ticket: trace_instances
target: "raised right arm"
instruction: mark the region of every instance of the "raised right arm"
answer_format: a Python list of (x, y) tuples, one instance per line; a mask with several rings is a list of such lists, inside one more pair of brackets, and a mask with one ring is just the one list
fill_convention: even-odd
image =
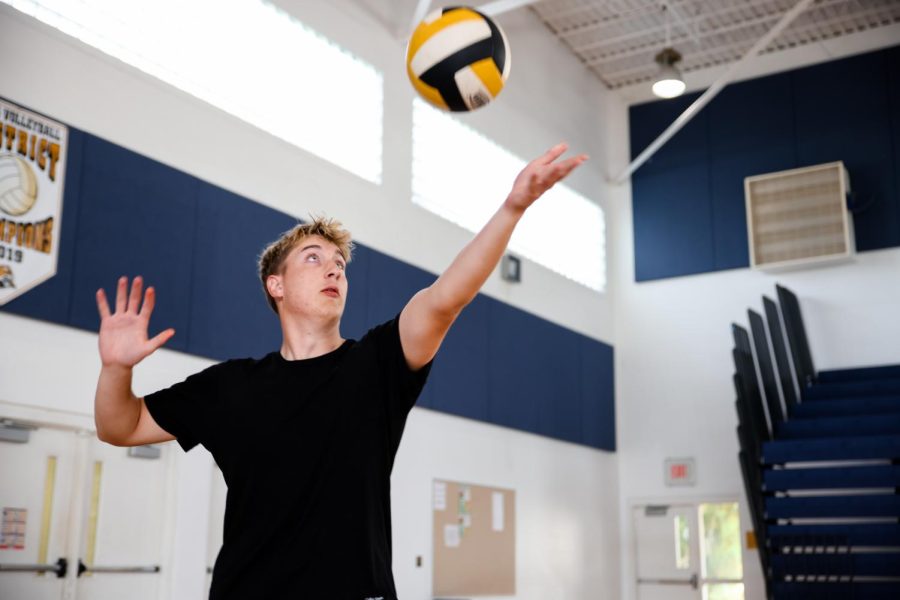
[(95, 422), (99, 440), (118, 446), (134, 446), (169, 441), (176, 438), (157, 424), (148, 411), (143, 399), (135, 396), (131, 388), (133, 367), (147, 356), (160, 347), (174, 335), (174, 329), (168, 329), (148, 340), (148, 327), (155, 301), (155, 293), (153, 287), (147, 288), (141, 305), (142, 278), (137, 276), (133, 282), (129, 296), (127, 278), (123, 277), (118, 280), (115, 312), (111, 313), (104, 290), (98, 290), (96, 296), (101, 322), (99, 337), (99, 348), (102, 365), (95, 397)]

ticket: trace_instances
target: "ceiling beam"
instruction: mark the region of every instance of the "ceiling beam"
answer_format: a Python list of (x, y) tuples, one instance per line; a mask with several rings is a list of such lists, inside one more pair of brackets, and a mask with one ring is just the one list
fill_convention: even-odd
[(494, 16), (520, 8), (537, 2), (540, 0), (494, 0), (485, 4), (479, 6), (475, 9), (483, 13), (488, 16)]

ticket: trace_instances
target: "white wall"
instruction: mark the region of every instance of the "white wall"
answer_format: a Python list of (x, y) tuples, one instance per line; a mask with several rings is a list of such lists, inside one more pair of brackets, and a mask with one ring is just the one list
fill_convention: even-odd
[[(900, 248), (859, 254), (854, 263), (773, 275), (742, 269), (635, 284), (630, 184), (615, 189), (610, 198), (609, 229), (617, 233), (610, 246), (611, 266), (618, 274), (612, 285), (615, 307), (617, 428), (620, 468), (620, 527), (622, 535), (622, 598), (634, 599), (634, 551), (629, 506), (645, 499), (660, 501), (741, 498), (742, 529), (752, 529), (744, 496), (737, 456), (736, 417), (734, 406), (731, 322), (749, 327), (746, 312), (748, 306), (762, 312), (761, 294), (773, 295), (776, 281), (792, 289), (799, 296), (816, 369), (900, 362), (900, 317)], [(629, 163), (627, 108), (622, 101), (609, 112), (607, 121), (618, 130), (610, 133), (610, 172), (617, 174)], [(668, 457), (696, 457), (698, 482), (694, 488), (671, 489), (663, 485), (663, 460)], [(757, 554), (744, 551), (748, 599), (764, 598)]]
[[(321, 211), (343, 219), (359, 242), (434, 272), (442, 270), (471, 235), (413, 206), (409, 200), (411, 89), (402, 66), (404, 41), (395, 39), (371, 15), (349, 0), (284, 3), (302, 20), (381, 69), (385, 79), (385, 166), (383, 186), (372, 185), (142, 74), (6, 7), (0, 5), (0, 70), (3, 74), (2, 94), (13, 101), (250, 198), (299, 217)], [(430, 598), (430, 490), (433, 477), (515, 488), (518, 494), (517, 597), (524, 599), (583, 599), (618, 596), (617, 456), (415, 408), (394, 471), (395, 570), (399, 592), (404, 600)], [(594, 160), (570, 178), (571, 187), (606, 206), (604, 175), (606, 126), (602, 119), (609, 97), (597, 81), (525, 10), (500, 17), (512, 46), (513, 68), (509, 85), (496, 103), (466, 121), (521, 156), (534, 156), (562, 138)], [(89, 425), (98, 361), (94, 334), (0, 313), (0, 407), (8, 416), (32, 417), (38, 407), (51, 408)], [(595, 338), (612, 343), (613, 325), (609, 295), (599, 295), (528, 262), (522, 285), (508, 285), (495, 276), (484, 286), (487, 294)], [(198, 598), (203, 585), (205, 552), (195, 540), (206, 540), (205, 502), (209, 494), (209, 459), (195, 451), (180, 458), (173, 492), (176, 534), (167, 576), (175, 598)], [(163, 349), (136, 369), (134, 389), (140, 395), (177, 381), (209, 362)], [(416, 554), (426, 558), (422, 569), (412, 567)]]

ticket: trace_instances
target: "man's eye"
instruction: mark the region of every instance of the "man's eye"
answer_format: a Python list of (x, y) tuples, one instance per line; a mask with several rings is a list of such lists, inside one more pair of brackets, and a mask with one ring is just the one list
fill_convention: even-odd
[(344, 263), (338, 262), (337, 265), (341, 270), (345, 270), (346, 266)]
[(318, 261), (318, 257), (319, 258), (317, 254), (311, 254), (307, 255), (307, 261), (313, 260)]

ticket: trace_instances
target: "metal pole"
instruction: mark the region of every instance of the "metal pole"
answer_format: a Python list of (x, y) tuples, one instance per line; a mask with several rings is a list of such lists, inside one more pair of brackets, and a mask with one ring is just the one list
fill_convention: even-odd
[(786, 13), (776, 25), (744, 54), (737, 62), (732, 64), (721, 77), (717, 80), (696, 100), (652, 143), (636, 158), (628, 166), (620, 175), (613, 180), (615, 184), (621, 184), (636, 170), (648, 160), (651, 156), (686, 124), (728, 84), (746, 62), (755, 56), (761, 51), (808, 7), (815, 0), (800, 0), (793, 8)]
[(415, 29), (427, 14), (431, 4), (431, 0), (419, 0), (419, 1), (413, 14), (411, 22), (407, 32), (413, 32)]
[(494, 16), (538, 2), (540, 0), (495, 0), (475, 8), (480, 12), (489, 16)]

